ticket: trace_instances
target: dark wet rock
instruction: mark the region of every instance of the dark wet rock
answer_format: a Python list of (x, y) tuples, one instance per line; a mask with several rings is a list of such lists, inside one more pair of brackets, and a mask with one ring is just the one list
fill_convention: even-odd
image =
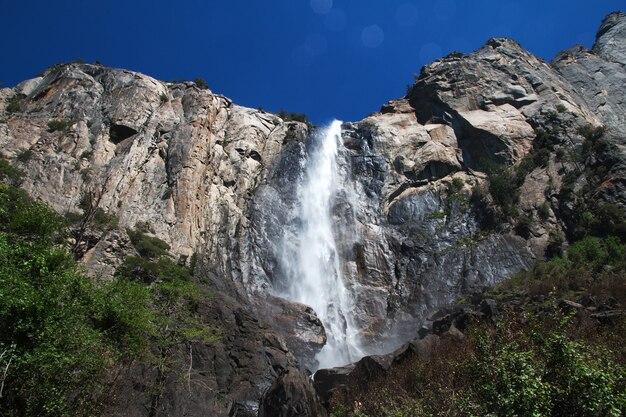
[(259, 417), (325, 417), (327, 413), (320, 400), (315, 390), (309, 377), (300, 371), (292, 368), (285, 371), (272, 385), (263, 396), (259, 409)]

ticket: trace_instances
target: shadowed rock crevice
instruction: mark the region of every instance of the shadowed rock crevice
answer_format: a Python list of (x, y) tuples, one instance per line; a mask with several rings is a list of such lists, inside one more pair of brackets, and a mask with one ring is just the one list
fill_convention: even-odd
[(115, 124), (112, 124), (109, 129), (109, 140), (116, 145), (129, 138), (137, 134), (137, 130), (127, 126)]

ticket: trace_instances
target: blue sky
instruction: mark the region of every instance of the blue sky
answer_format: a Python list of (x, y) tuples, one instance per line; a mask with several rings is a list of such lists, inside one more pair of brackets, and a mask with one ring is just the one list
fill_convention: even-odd
[(238, 104), (277, 112), (281, 107), (288, 111), (305, 113), (318, 125), (335, 118), (353, 122), (380, 108), (386, 101), (402, 96), (421, 66), (454, 50), (469, 52), (480, 47), (491, 37), (512, 37), (528, 50), (548, 60), (561, 50), (578, 43), (590, 47), (602, 18), (611, 11), (626, 10), (626, 0), (519, 0), (437, 0), (431, 1), (383, 0), (180, 0), (175, 2), (134, 0), (58, 0), (54, 1), (0, 0), (0, 46), (4, 62), (0, 66), (0, 81), (9, 86), (35, 75), (54, 63), (82, 59), (142, 72), (161, 80), (204, 78), (213, 91), (230, 97)]

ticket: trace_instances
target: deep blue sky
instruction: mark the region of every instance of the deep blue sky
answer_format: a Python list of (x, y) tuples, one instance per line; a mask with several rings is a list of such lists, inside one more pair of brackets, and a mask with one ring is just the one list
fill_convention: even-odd
[(3, 62), (0, 66), (0, 81), (9, 86), (35, 75), (52, 64), (79, 59), (142, 72), (161, 80), (204, 78), (213, 91), (230, 97), (238, 104), (273, 111), (283, 108), (289, 111), (306, 113), (318, 125), (337, 118), (347, 121), (359, 120), (389, 100), (404, 95), (406, 86), (423, 65), (454, 50), (469, 52), (480, 47), (492, 36), (512, 37), (528, 50), (548, 60), (561, 50), (578, 43), (590, 47), (602, 18), (611, 11), (626, 10), (626, 0), (432, 0), (220, 0), (181, 0), (174, 2), (155, 0), (46, 0), (0, 0), (0, 49)]

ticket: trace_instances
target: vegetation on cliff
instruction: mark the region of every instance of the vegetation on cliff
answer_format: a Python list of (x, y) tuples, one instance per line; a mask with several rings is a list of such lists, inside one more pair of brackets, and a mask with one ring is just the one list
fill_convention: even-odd
[[(219, 339), (219, 331), (202, 324), (193, 314), (193, 304), (201, 294), (186, 269), (175, 264), (165, 255), (163, 242), (140, 235), (136, 244), (141, 255), (149, 254), (148, 258), (140, 263), (141, 271), (131, 265), (137, 262), (129, 259), (121, 270), (118, 279), (99, 285), (87, 277), (69, 250), (66, 222), (45, 204), (34, 200), (16, 185), (20, 183), (21, 172), (0, 159), (0, 324), (0, 415), (5, 417), (25, 415), (56, 416), (93, 414), (106, 399), (114, 376), (114, 367), (140, 357), (145, 364), (162, 364), (162, 351), (174, 344), (198, 340), (209, 343)], [(147, 269), (158, 271), (150, 286), (145, 284), (146, 279), (139, 273)], [(150, 252), (149, 248), (160, 248), (161, 252)]]

